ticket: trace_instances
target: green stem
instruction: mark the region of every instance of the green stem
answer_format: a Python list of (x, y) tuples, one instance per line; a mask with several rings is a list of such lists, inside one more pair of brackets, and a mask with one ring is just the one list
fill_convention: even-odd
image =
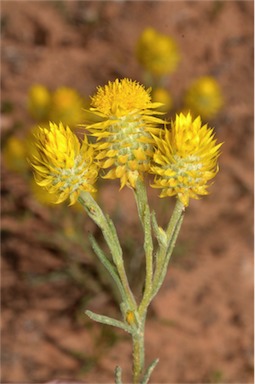
[(165, 233), (166, 241), (164, 241), (159, 245), (159, 249), (156, 256), (156, 268), (153, 283), (151, 301), (157, 293), (163, 283), (164, 279), (166, 275), (169, 262), (171, 256), (179, 233), (183, 219), (184, 212), (185, 208), (183, 204), (178, 200), (177, 201), (174, 210)]
[(88, 192), (81, 192), (78, 200), (82, 205), (85, 209), (90, 218), (98, 225), (102, 232), (106, 242), (111, 252), (112, 258), (118, 272), (125, 294), (125, 301), (131, 309), (136, 309), (137, 305), (135, 299), (131, 290), (129, 284), (125, 270), (121, 247), (119, 243), (118, 237), (114, 225), (110, 219), (106, 216), (104, 214), (98, 204)]
[(152, 237), (151, 216), (148, 201), (146, 187), (142, 180), (138, 179), (135, 190), (134, 190), (137, 206), (139, 216), (144, 232), (144, 248), (146, 264), (145, 286), (142, 299), (137, 313), (138, 321), (138, 326), (136, 331), (133, 335), (133, 383), (136, 384), (141, 382), (141, 378), (144, 368), (144, 330), (147, 308), (151, 299), (153, 275), (153, 242)]
[[(162, 284), (166, 274), (169, 261), (183, 220), (184, 208), (183, 204), (178, 201), (177, 202), (171, 218), (168, 225), (166, 232), (159, 228), (154, 217), (154, 224), (157, 228), (157, 235), (159, 239), (159, 248), (156, 261), (156, 268), (154, 278), (153, 277), (153, 259), (151, 225), (151, 223), (146, 220), (150, 220), (150, 216), (147, 199), (147, 194), (145, 198), (145, 189), (137, 188), (136, 193), (137, 204), (140, 218), (144, 228), (145, 234), (145, 242), (144, 247), (146, 255), (146, 274), (144, 295), (138, 310), (138, 323), (137, 332), (133, 334), (133, 380), (134, 384), (137, 384), (141, 382), (141, 377), (144, 367), (144, 327), (147, 309), (151, 301), (158, 291)], [(142, 383), (147, 383), (152, 372), (158, 361), (159, 360), (155, 360), (148, 369), (142, 380)]]
[(115, 372), (115, 384), (122, 384), (122, 372), (121, 367), (117, 366), (116, 365)]
[(140, 379), (144, 368), (144, 321), (142, 321), (140, 325), (137, 329), (136, 332), (134, 332), (132, 336), (133, 338), (133, 384), (138, 384), (140, 383)]
[[(138, 180), (135, 191), (135, 196), (139, 215), (144, 231), (144, 248), (146, 260), (146, 266), (145, 287), (142, 299), (138, 309), (127, 278), (121, 248), (115, 227), (113, 223), (108, 216), (105, 216), (101, 209), (91, 195), (85, 192), (80, 193), (79, 201), (84, 207), (87, 213), (102, 231), (103, 235), (110, 250), (112, 257), (113, 264), (107, 257), (92, 236), (91, 239), (92, 246), (97, 255), (111, 275), (120, 291), (123, 302), (121, 304), (123, 314), (125, 321), (123, 322), (88, 311), (85, 312), (90, 318), (96, 321), (113, 326), (119, 327), (132, 335), (133, 347), (133, 384), (148, 383), (149, 378), (158, 360), (156, 360), (152, 363), (144, 375), (144, 331), (147, 309), (154, 296), (156, 295), (162, 284), (166, 274), (169, 261), (180, 229), (183, 218), (184, 208), (183, 204), (177, 201), (176, 205), (166, 231), (159, 227), (155, 216), (151, 215), (148, 203), (146, 188), (142, 181)], [(155, 273), (153, 266), (153, 247), (151, 218), (155, 233), (158, 240), (159, 246), (155, 261), (156, 262)], [(115, 383), (121, 384), (121, 371), (119, 367), (116, 370)], [(134, 318), (125, 318), (126, 314), (130, 310), (134, 313)]]
[(125, 292), (122, 285), (118, 274), (115, 267), (110, 261), (104, 253), (96, 241), (93, 235), (90, 235), (89, 238), (93, 249), (95, 253), (104, 266), (108, 271), (112, 277), (119, 290), (122, 300), (123, 301), (125, 301), (126, 297)]
[(141, 303), (139, 307), (139, 314), (142, 319), (150, 301), (152, 287), (153, 271), (153, 244), (152, 237), (151, 220), (149, 207), (146, 188), (142, 180), (138, 179), (136, 186), (135, 192), (135, 196), (139, 215), (144, 231), (144, 247), (146, 262), (146, 267), (145, 286), (143, 296)]

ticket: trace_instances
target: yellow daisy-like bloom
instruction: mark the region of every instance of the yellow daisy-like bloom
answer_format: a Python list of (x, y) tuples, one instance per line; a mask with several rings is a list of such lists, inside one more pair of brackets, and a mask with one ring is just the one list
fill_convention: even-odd
[(179, 63), (180, 59), (180, 56), (178, 48), (176, 44), (172, 38), (166, 35), (159, 33), (154, 29), (149, 27), (145, 29), (138, 40), (136, 50), (136, 55), (138, 60), (143, 67), (148, 71), (157, 76), (165, 75), (174, 71)]
[(143, 177), (143, 172), (148, 171), (153, 154), (153, 139), (151, 134), (158, 135), (159, 128), (157, 126), (158, 123), (164, 123), (163, 120), (153, 115), (162, 113), (154, 110), (162, 105), (161, 103), (151, 103), (150, 90), (146, 90), (143, 86), (136, 82), (128, 79), (117, 79), (113, 82), (109, 82), (105, 87), (99, 87), (97, 92), (92, 98), (90, 111), (101, 117), (102, 121), (94, 124), (87, 125), (86, 127), (97, 140), (95, 144), (95, 148), (97, 152), (96, 158), (99, 162), (101, 168), (106, 169), (111, 168), (103, 178), (115, 179), (119, 177), (122, 189), (126, 185), (135, 188), (136, 182), (139, 177)]
[(72, 206), (77, 200), (81, 191), (86, 191), (92, 193), (95, 191), (94, 184), (97, 178), (98, 172), (98, 168), (94, 161), (94, 148), (89, 144), (86, 135), (81, 143), (67, 125), (66, 127), (61, 123), (58, 125), (54, 123), (49, 123), (49, 129), (39, 127), (34, 133), (34, 147), (31, 153), (30, 162), (34, 170), (34, 175), (36, 183), (47, 190), (48, 192), (59, 196), (55, 203), (58, 204), (69, 198)]
[(219, 85), (217, 81), (212, 77), (208, 76), (204, 76), (196, 80), (187, 91), (184, 99), (185, 103), (185, 107), (194, 113), (195, 116), (200, 115), (204, 119), (210, 119), (216, 116), (218, 112), (219, 112), (223, 105), (223, 98), (221, 90)]
[(155, 175), (153, 187), (163, 189), (159, 197), (176, 196), (186, 206), (188, 206), (190, 198), (198, 199), (200, 195), (204, 195), (208, 194), (207, 187), (207, 183), (217, 174), (218, 170), (217, 160), (219, 155), (219, 149), (223, 143), (217, 145), (214, 136), (213, 129), (207, 127), (207, 125), (202, 125), (200, 116), (193, 120), (190, 114), (184, 115), (181, 112), (171, 124), (171, 130), (165, 129), (162, 137), (155, 137), (156, 147), (154, 158), (154, 164), (151, 168), (151, 173)]

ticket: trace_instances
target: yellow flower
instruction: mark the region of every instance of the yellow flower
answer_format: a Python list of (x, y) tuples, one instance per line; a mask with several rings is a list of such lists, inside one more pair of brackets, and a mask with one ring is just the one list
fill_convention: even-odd
[(178, 48), (176, 44), (172, 38), (166, 35), (159, 33), (152, 28), (146, 28), (143, 32), (138, 40), (136, 50), (136, 55), (138, 60), (143, 67), (148, 71), (157, 76), (165, 75), (172, 72), (176, 69), (178, 64), (180, 60), (180, 56)]
[(62, 123), (58, 125), (54, 123), (49, 123), (49, 129), (40, 128), (34, 132), (34, 147), (31, 153), (30, 162), (34, 170), (34, 175), (36, 183), (47, 190), (50, 193), (59, 195), (58, 200), (54, 202), (57, 204), (62, 202), (70, 197), (70, 205), (73, 205), (77, 200), (81, 191), (86, 191), (92, 193), (95, 191), (94, 184), (97, 178), (98, 168), (94, 161), (94, 151), (92, 147), (88, 142), (85, 135), (81, 144), (68, 126), (64, 127)]
[(50, 111), (51, 100), (51, 96), (49, 91), (45, 86), (38, 84), (36, 84), (31, 87), (28, 94), (28, 109), (30, 113), (33, 118), (39, 121), (41, 120), (48, 119), (49, 109)]
[(217, 115), (223, 105), (223, 98), (220, 87), (216, 80), (212, 77), (208, 76), (204, 76), (196, 80), (187, 91), (185, 95), (185, 107), (196, 115), (200, 115), (203, 119), (210, 119)]
[(10, 136), (10, 137), (3, 147), (3, 158), (6, 165), (8, 169), (15, 172), (24, 173), (28, 171), (28, 166), (26, 158), (26, 152), (24, 144), (24, 140), (14, 136)]
[(170, 94), (166, 89), (161, 87), (156, 87), (158, 88), (153, 89), (152, 94), (152, 99), (154, 102), (158, 102), (162, 103), (162, 107), (159, 108), (159, 110), (166, 113), (167, 112), (171, 110), (173, 106), (173, 102), (172, 98)]
[(120, 178), (121, 188), (127, 185), (134, 188), (138, 177), (142, 178), (143, 172), (149, 171), (149, 167), (153, 154), (153, 140), (151, 134), (158, 135), (159, 128), (156, 125), (164, 122), (153, 115), (162, 113), (153, 110), (163, 104), (159, 103), (151, 103), (150, 90), (146, 90), (143, 86), (136, 82), (128, 79), (117, 79), (113, 82), (109, 82), (105, 87), (99, 87), (97, 92), (92, 98), (90, 111), (101, 117), (102, 121), (94, 124), (87, 125), (86, 127), (97, 140), (95, 147), (97, 153), (96, 157), (103, 169), (111, 168), (104, 177), (111, 179)]
[(207, 127), (207, 125), (202, 125), (200, 116), (193, 120), (190, 114), (185, 115), (181, 114), (176, 116), (176, 120), (171, 123), (171, 130), (165, 129), (164, 134), (160, 137), (155, 137), (156, 147), (154, 158), (154, 164), (151, 168), (151, 173), (155, 175), (153, 187), (162, 189), (160, 197), (172, 196), (176, 195), (179, 200), (186, 206), (188, 206), (190, 198), (198, 199), (200, 195), (204, 195), (208, 194), (207, 187), (207, 182), (213, 178), (218, 172), (217, 160), (219, 155), (219, 149), (223, 143), (217, 145), (214, 136), (213, 129)]
[(83, 119), (83, 111), (82, 109), (84, 105), (83, 101), (79, 94), (73, 89), (68, 87), (60, 87), (53, 93), (52, 97), (52, 101), (50, 113), (49, 117), (51, 121), (55, 121), (57, 123), (61, 122), (66, 125), (73, 127), (79, 124)]

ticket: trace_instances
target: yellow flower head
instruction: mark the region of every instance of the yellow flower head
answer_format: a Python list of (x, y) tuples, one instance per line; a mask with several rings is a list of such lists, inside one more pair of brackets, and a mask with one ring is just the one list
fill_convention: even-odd
[(66, 125), (73, 127), (79, 124), (83, 119), (83, 113), (82, 109), (83, 107), (83, 103), (82, 99), (75, 89), (67, 87), (60, 87), (53, 93), (52, 98), (52, 102), (50, 114), (50, 120), (54, 121), (57, 123), (61, 122)]
[(121, 188), (127, 185), (134, 188), (138, 177), (142, 177), (143, 172), (148, 171), (153, 154), (153, 140), (151, 134), (158, 135), (159, 128), (156, 125), (164, 122), (153, 115), (162, 113), (153, 110), (163, 104), (159, 103), (151, 103), (150, 90), (146, 90), (143, 86), (136, 82), (128, 79), (117, 80), (103, 87), (99, 87), (97, 92), (92, 98), (90, 111), (100, 116), (102, 121), (97, 123), (86, 126), (93, 136), (98, 137), (95, 146), (97, 153), (96, 157), (103, 169), (111, 168), (104, 177), (111, 179), (120, 178)]
[(172, 72), (176, 69), (178, 64), (180, 60), (180, 56), (178, 48), (176, 44), (172, 38), (166, 35), (159, 33), (151, 27), (145, 29), (138, 40), (136, 50), (136, 55), (138, 60), (143, 67), (154, 75), (159, 76), (167, 74)]
[(51, 95), (49, 91), (45, 86), (38, 84), (36, 84), (31, 87), (28, 94), (28, 110), (33, 118), (39, 121), (42, 120), (47, 119), (48, 117), (49, 112), (51, 104)]
[(196, 115), (200, 115), (204, 119), (210, 119), (216, 116), (218, 112), (219, 112), (223, 105), (223, 98), (220, 87), (216, 80), (212, 77), (208, 76), (204, 76), (196, 80), (187, 91), (185, 95), (185, 104), (186, 108), (193, 112), (195, 116)]
[(164, 133), (161, 138), (155, 136), (156, 148), (154, 156), (154, 164), (151, 168), (151, 173), (155, 175), (153, 187), (162, 189), (160, 197), (172, 196), (176, 195), (179, 200), (186, 206), (188, 206), (190, 198), (198, 199), (200, 195), (204, 195), (208, 194), (207, 187), (207, 182), (213, 178), (218, 172), (217, 160), (219, 155), (219, 149), (222, 144), (216, 144), (214, 137), (213, 129), (201, 124), (200, 116), (193, 120), (190, 114), (184, 115), (181, 112), (171, 124), (171, 130), (165, 129)]
[(86, 135), (81, 143), (67, 125), (66, 127), (61, 123), (58, 125), (54, 123), (49, 123), (49, 129), (40, 128), (34, 132), (34, 147), (30, 158), (30, 162), (34, 170), (34, 175), (36, 183), (47, 190), (49, 193), (58, 194), (59, 198), (55, 203), (57, 204), (62, 202), (70, 197), (70, 205), (74, 204), (77, 200), (81, 191), (86, 191), (92, 193), (95, 191), (94, 184), (97, 178), (98, 169), (94, 162), (94, 150), (88, 143)]

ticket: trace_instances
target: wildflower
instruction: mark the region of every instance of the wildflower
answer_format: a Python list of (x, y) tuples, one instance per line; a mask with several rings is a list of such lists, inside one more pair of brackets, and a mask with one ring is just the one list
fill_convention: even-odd
[(83, 101), (78, 92), (71, 88), (67, 87), (60, 87), (53, 93), (52, 98), (52, 103), (49, 117), (51, 121), (55, 121), (57, 123), (61, 122), (71, 127), (78, 125), (83, 119)]
[(62, 123), (58, 125), (54, 123), (49, 123), (49, 129), (39, 127), (34, 133), (34, 147), (30, 158), (30, 162), (34, 170), (34, 175), (36, 183), (40, 186), (45, 188), (49, 193), (58, 194), (58, 199), (54, 202), (57, 204), (62, 202), (70, 197), (70, 205), (73, 205), (77, 200), (81, 191), (85, 191), (93, 193), (95, 189), (93, 185), (97, 179), (98, 169), (94, 162), (94, 150), (89, 144), (85, 135), (81, 144), (68, 126), (64, 127)]
[(155, 175), (153, 187), (162, 189), (160, 197), (172, 196), (176, 195), (179, 200), (186, 206), (188, 206), (190, 198), (198, 199), (200, 195), (204, 195), (208, 194), (207, 187), (207, 183), (217, 174), (218, 170), (217, 160), (219, 155), (219, 149), (222, 144), (217, 144), (214, 138), (213, 129), (207, 127), (207, 125), (202, 125), (200, 116), (193, 120), (190, 114), (184, 115), (181, 112), (171, 124), (171, 130), (165, 129), (162, 137), (155, 137), (156, 144), (156, 148), (154, 156), (154, 164), (151, 168), (151, 173)]
[(220, 87), (216, 80), (212, 77), (208, 76), (204, 76), (196, 80), (187, 91), (185, 95), (185, 104), (186, 108), (192, 111), (195, 115), (199, 115), (205, 119), (210, 119), (217, 115), (223, 105), (223, 98)]
[(161, 87), (156, 87), (158, 88), (153, 89), (152, 94), (152, 99), (153, 101), (162, 103), (162, 107), (159, 108), (159, 110), (166, 113), (167, 112), (171, 110), (173, 106), (173, 101), (171, 96), (169, 92), (165, 89)]
[(143, 67), (148, 71), (157, 76), (161, 76), (166, 74), (171, 73), (176, 69), (178, 64), (180, 60), (180, 56), (178, 48), (176, 44), (172, 38), (166, 35), (159, 33), (152, 28), (146, 28), (143, 32), (138, 40), (136, 50), (136, 55), (138, 60)]
[(7, 168), (12, 171), (24, 174), (25, 173), (27, 172), (28, 167), (26, 159), (26, 152), (24, 144), (24, 140), (14, 136), (10, 136), (10, 137), (3, 147), (3, 158)]
[(38, 84), (36, 84), (31, 87), (28, 94), (28, 109), (32, 117), (37, 120), (44, 120), (48, 118), (51, 102), (51, 95), (49, 91), (45, 86)]
[(162, 103), (151, 103), (150, 90), (146, 90), (143, 86), (136, 82), (128, 79), (117, 79), (113, 82), (109, 82), (106, 86), (98, 88), (97, 92), (92, 98), (90, 111), (95, 114), (101, 117), (101, 122), (86, 126), (93, 136), (97, 137), (95, 148), (97, 152), (96, 158), (99, 162), (101, 168), (105, 169), (112, 168), (105, 174), (104, 178), (112, 179), (119, 178), (122, 188), (126, 185), (134, 188), (138, 178), (142, 178), (143, 172), (148, 172), (153, 153), (153, 140), (151, 134), (158, 135), (159, 128), (156, 125), (164, 122), (152, 114), (162, 114), (154, 109), (160, 107)]

